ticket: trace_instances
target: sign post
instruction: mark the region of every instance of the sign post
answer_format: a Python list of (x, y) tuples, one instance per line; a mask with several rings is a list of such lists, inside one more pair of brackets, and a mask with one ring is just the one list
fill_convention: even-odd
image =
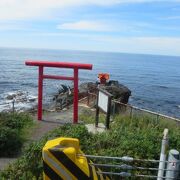
[(108, 92), (100, 88), (99, 88), (97, 99), (96, 109), (96, 113), (95, 126), (98, 127), (99, 117), (99, 110), (104, 111), (102, 112), (106, 113), (106, 121), (105, 123), (106, 129), (109, 129), (110, 119), (111, 107), (111, 103), (112, 95)]

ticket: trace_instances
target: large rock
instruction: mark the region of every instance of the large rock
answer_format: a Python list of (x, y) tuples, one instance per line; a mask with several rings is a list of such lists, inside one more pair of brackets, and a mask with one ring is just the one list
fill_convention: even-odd
[(97, 83), (90, 82), (84, 83), (82, 83), (79, 87), (79, 97), (82, 97), (80, 98), (87, 96), (87, 92), (89, 91), (89, 92), (97, 94), (98, 88), (99, 87), (107, 91), (111, 94), (113, 95), (113, 99), (117, 99), (116, 100), (126, 104), (127, 102), (128, 104), (129, 96), (131, 95), (131, 91), (125, 86), (121, 84), (117, 81), (112, 81), (112, 80), (110, 81), (104, 85), (100, 85)]
[(53, 100), (55, 103), (55, 108), (58, 109), (62, 109), (73, 103), (73, 88), (70, 87), (66, 85), (62, 84), (61, 83), (60, 89), (59, 87), (58, 93), (54, 95)]
[[(101, 85), (96, 82), (97, 83), (90, 82), (82, 83), (79, 87), (79, 99), (82, 99), (83, 97), (87, 97), (88, 93), (89, 92), (95, 94), (97, 94), (98, 90), (98, 86), (99, 87), (107, 91), (111, 94), (113, 95), (113, 99), (115, 99), (120, 102), (125, 103), (125, 104), (128, 103), (129, 96), (131, 95), (131, 91), (125, 86), (121, 84), (117, 81), (110, 81), (104, 85)], [(69, 87), (65, 85), (63, 85), (62, 88), (61, 87), (56, 95), (55, 93), (53, 100), (55, 101), (56, 107), (60, 107), (60, 110), (68, 105), (73, 103), (73, 93), (74, 89)], [(117, 112), (119, 108), (115, 108), (117, 109), (116, 112)]]
[(87, 96), (88, 95), (88, 91), (89, 92), (96, 94), (97, 94), (97, 84), (92, 82), (88, 82), (80, 84), (79, 89), (79, 99), (80, 99)]
[(107, 91), (111, 94), (113, 95), (113, 99), (117, 99), (116, 100), (125, 104), (128, 103), (129, 98), (131, 94), (131, 91), (125, 86), (121, 84), (120, 85), (118, 81), (109, 81), (109, 83), (108, 84), (104, 86), (100, 86), (101, 88), (106, 90)]

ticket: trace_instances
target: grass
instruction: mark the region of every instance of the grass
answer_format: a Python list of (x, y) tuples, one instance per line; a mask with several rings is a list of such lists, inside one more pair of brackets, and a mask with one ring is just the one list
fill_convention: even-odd
[[(87, 109), (83, 110), (83, 111), (79, 116), (79, 120), (83, 122), (84, 124), (88, 124), (95, 123), (95, 113), (96, 113), (95, 109)], [(104, 113), (100, 113), (99, 116), (99, 122), (101, 123), (105, 123), (105, 119), (106, 117)]]
[[(164, 119), (159, 119), (159, 121), (150, 116), (134, 116), (133, 118), (129, 118), (129, 116), (115, 116), (112, 124), (111, 122), (111, 129), (107, 131), (100, 134), (93, 134), (89, 133), (84, 125), (73, 125), (69, 124), (59, 127), (45, 135), (42, 139), (29, 145), (24, 151), (23, 156), (1, 173), (0, 179), (9, 179), (13, 180), (18, 179), (42, 179), (42, 173), (43, 169), (42, 162), (42, 147), (44, 146), (48, 139), (52, 139), (56, 137), (72, 137), (79, 138), (82, 151), (86, 154), (102, 155), (113, 156), (130, 156), (135, 158), (144, 159), (159, 159), (160, 150), (161, 146), (161, 142), (164, 128), (169, 128), (169, 149), (175, 149), (180, 150), (180, 127), (171, 121), (170, 122)], [(94, 122), (94, 116), (92, 112), (85, 112), (80, 116), (86, 123)], [(100, 163), (105, 162), (102, 160), (94, 160), (94, 162)], [(143, 164), (136, 163), (133, 165), (140, 166)], [(147, 163), (142, 165), (153, 166)], [(142, 173), (144, 172), (136, 171), (134, 173)], [(118, 169), (112, 169), (112, 171), (116, 171)], [(116, 161), (111, 163), (117, 163)], [(149, 173), (154, 175), (153, 173), (149, 172)]]

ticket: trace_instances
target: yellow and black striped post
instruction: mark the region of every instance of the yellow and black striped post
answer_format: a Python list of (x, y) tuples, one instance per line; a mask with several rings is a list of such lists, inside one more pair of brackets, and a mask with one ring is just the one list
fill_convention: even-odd
[(101, 174), (98, 174), (97, 171), (101, 171), (93, 166), (89, 165), (89, 163), (93, 163), (85, 157), (78, 154), (83, 154), (79, 147), (79, 140), (74, 138), (58, 138), (53, 140), (49, 140), (43, 148), (43, 153), (42, 151), (43, 159), (43, 168), (44, 170), (43, 175), (43, 179), (46, 180), (75, 180), (79, 179), (84, 180), (109, 180), (109, 178)]

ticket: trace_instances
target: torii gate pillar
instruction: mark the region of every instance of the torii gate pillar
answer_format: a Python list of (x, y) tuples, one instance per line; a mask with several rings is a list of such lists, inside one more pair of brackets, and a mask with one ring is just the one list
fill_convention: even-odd
[[(38, 120), (42, 120), (42, 108), (43, 90), (43, 79), (50, 79), (69, 80), (73, 80), (74, 82), (74, 98), (73, 105), (74, 103), (73, 116), (73, 123), (78, 123), (78, 73), (79, 69), (93, 70), (92, 69), (92, 64), (73, 63), (65, 62), (58, 62), (40, 61), (26, 61), (25, 64), (31, 66), (37, 66), (39, 67), (38, 92), (38, 112), (37, 117), (38, 115)], [(74, 76), (72, 77), (63, 76), (49, 75), (44, 75), (43, 71), (44, 69), (44, 67), (48, 67), (65, 68), (70, 68), (74, 70)]]

